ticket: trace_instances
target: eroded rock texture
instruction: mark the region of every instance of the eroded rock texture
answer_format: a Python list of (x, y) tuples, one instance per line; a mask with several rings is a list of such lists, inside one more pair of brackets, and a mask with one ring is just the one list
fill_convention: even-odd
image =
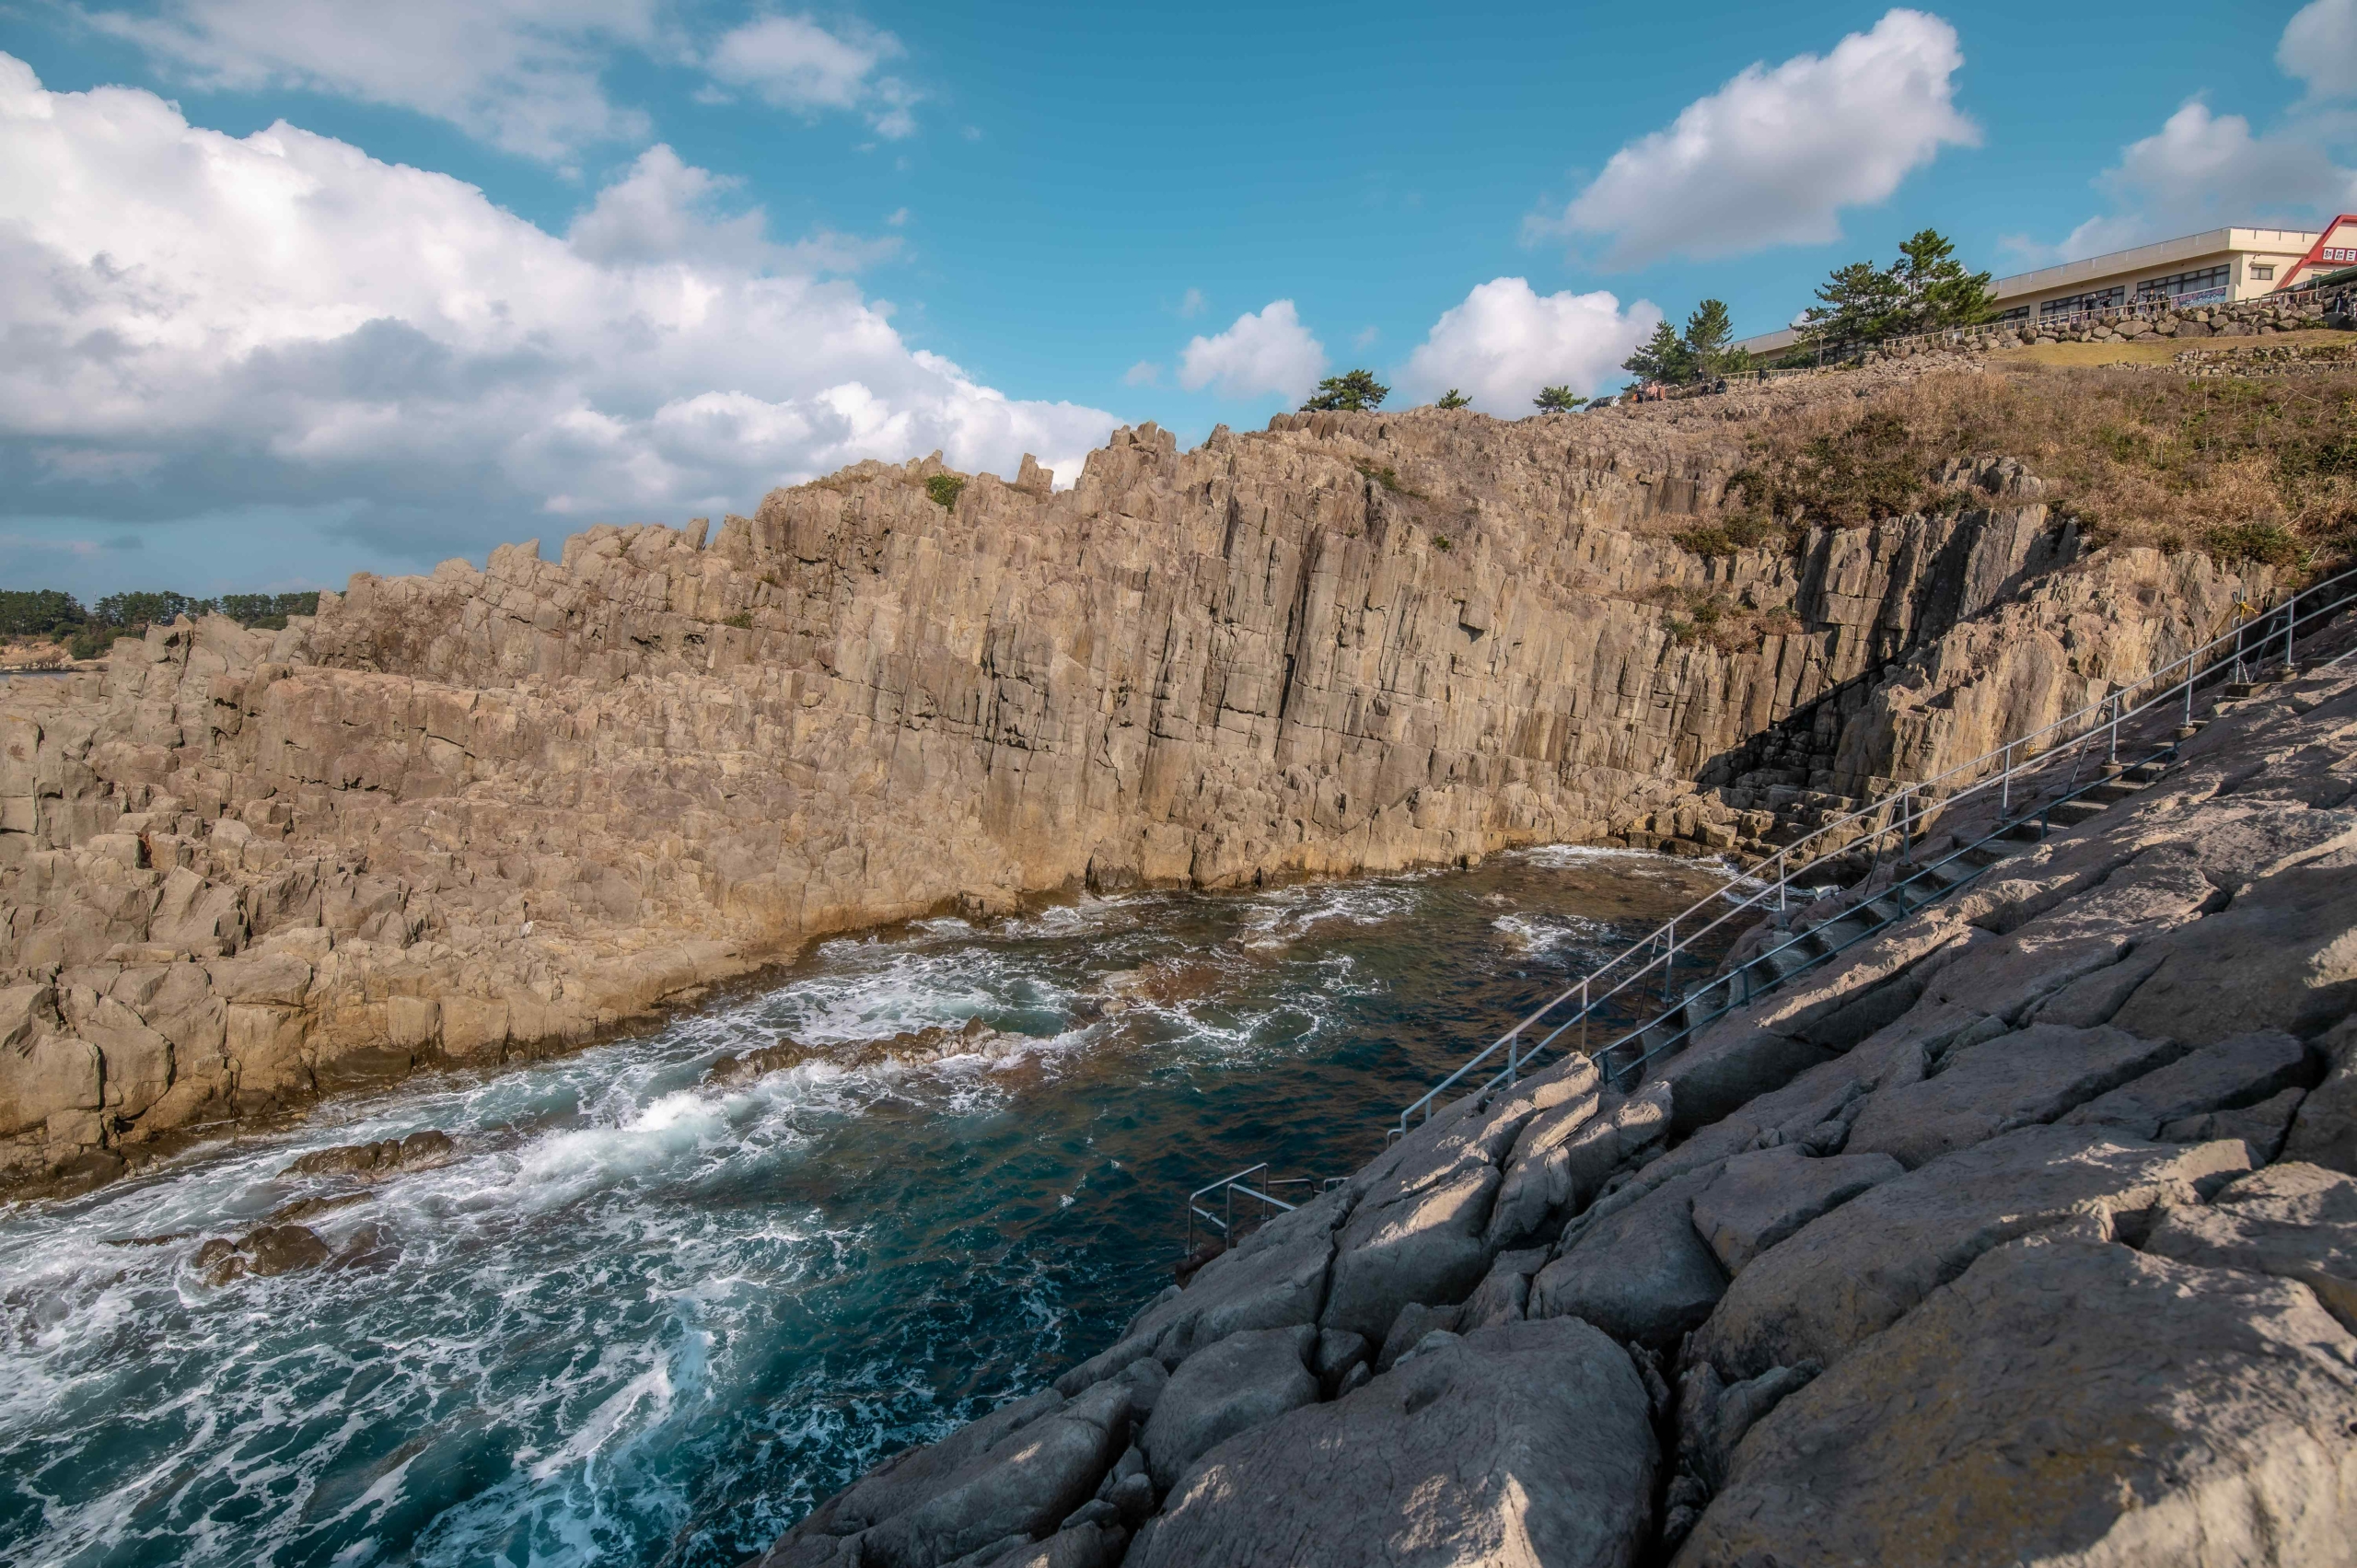
[[(1704, 558), (1669, 537), (1742, 461), (1744, 419), (1782, 392), (1506, 424), (1472, 413), (1281, 416), (1265, 434), (1218, 433), (1190, 453), (1152, 425), (1119, 432), (1063, 494), (1028, 463), (1012, 484), (977, 475), (946, 510), (923, 487), (939, 464), (865, 465), (771, 496), (719, 528), (593, 528), (548, 563), (528, 544), (407, 579), (360, 577), (285, 633), (249, 633), (219, 619), (119, 645), (104, 675), (13, 686), (0, 705), (0, 1163), (19, 1176), (99, 1174), (163, 1133), (224, 1123), (428, 1060), (482, 1062), (574, 1041), (788, 952), (812, 935), (952, 907), (991, 912), (1040, 889), (1181, 882), (1207, 888), (1457, 860), (1522, 842), (1612, 838), (1701, 852), (1787, 833), (1815, 812), (2030, 728), (2177, 653), (2245, 587), (2194, 552), (2088, 552), (2014, 464), (1959, 465), (1938, 515), (1810, 533), (1794, 547)], [(1726, 610), (1710, 636), (1678, 616), (1702, 594)]]
[[(1680, 1568), (1855, 1563), (2344, 1565), (2357, 1560), (2357, 1180), (2348, 1087), (2357, 1061), (2357, 670), (2328, 671), (2281, 686), (2210, 724), (2149, 788), (2023, 852), (1832, 964), (1751, 1004), (1633, 1085), (1576, 1059), (1447, 1107), (1334, 1190), (1269, 1224), (1145, 1308), (1118, 1343), (1039, 1394), (861, 1482), (784, 1538), (766, 1564), (953, 1562), (900, 1554), (929, 1499), (1025, 1464), (1025, 1495), (1078, 1495), (1063, 1459), (1018, 1460), (999, 1433), (1064, 1411), (1128, 1411), (1095, 1448), (1090, 1501), (958, 1562), (1617, 1564), (1669, 1560)], [(1864, 1034), (1829, 1024), (1874, 993), (1899, 997)], [(1961, 807), (1943, 832), (1979, 830)]]

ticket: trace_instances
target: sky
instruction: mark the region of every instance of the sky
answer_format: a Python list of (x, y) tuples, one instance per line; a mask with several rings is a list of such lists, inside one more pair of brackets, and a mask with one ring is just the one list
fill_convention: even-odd
[(1457, 387), (1488, 412), (1520, 417), (1542, 385), (1601, 391), (1655, 323), (1719, 296), (1746, 335), (1784, 324), (1830, 270), (1933, 226), (1998, 274), (2230, 223), (2308, 224), (2357, 205), (2357, 2), (1950, 6), (1782, 4), (1192, 6), (863, 4), (827, 10), (707, 0), (0, 1), (0, 587), (237, 591), (340, 587), (353, 571), (405, 572), (591, 526), (749, 512), (766, 491), (864, 459), (943, 455), (956, 468), (1010, 475), (1029, 451), (1068, 482), (1111, 428), (1154, 419), (1189, 441), (1295, 406), (1321, 376), (1365, 366), (1410, 404)]

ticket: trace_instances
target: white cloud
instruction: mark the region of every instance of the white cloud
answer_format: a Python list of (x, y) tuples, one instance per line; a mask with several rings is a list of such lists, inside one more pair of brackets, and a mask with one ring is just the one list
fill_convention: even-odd
[(955, 466), (1010, 473), (1026, 448), (1068, 478), (1115, 422), (1094, 409), (1007, 399), (941, 357), (910, 347), (852, 284), (815, 276), (805, 250), (769, 244), (756, 222), (714, 211), (718, 180), (655, 148), (559, 238), (505, 212), (455, 178), (376, 161), (355, 147), (281, 122), (244, 139), (190, 126), (175, 107), (143, 90), (49, 94), (23, 62), (0, 53), (0, 509), (19, 515), (166, 519), (237, 506), (351, 506), (353, 531), (424, 560), (540, 531), (539, 512), (568, 518), (663, 517), (749, 505), (766, 489), (867, 457), (903, 459), (941, 447)]
[(757, 206), (724, 215), (718, 208), (721, 196), (742, 182), (684, 163), (668, 145), (659, 144), (642, 154), (623, 178), (599, 192), (591, 209), (575, 219), (566, 236), (575, 253), (595, 262), (624, 264), (697, 260), (750, 270), (849, 273), (897, 254), (903, 242), (895, 235), (869, 240), (825, 230), (788, 246), (769, 240), (764, 212)]
[(1755, 63), (1711, 95), (1689, 104), (1670, 126), (1624, 145), (1557, 218), (1532, 224), (1535, 232), (1609, 238), (1603, 260), (1615, 266), (1639, 265), (1674, 253), (1708, 260), (1784, 243), (1820, 243), (1840, 238), (1840, 209), (1886, 200), (1910, 172), (1932, 160), (1945, 145), (1977, 145), (1979, 129), (1954, 106), (1954, 75), (1964, 62), (1954, 28), (1935, 15), (1893, 8), (1868, 32), (1849, 34), (1824, 58), (1804, 53), (1773, 67)]
[(1206, 297), (1201, 288), (1190, 286), (1182, 296), (1177, 313), (1183, 319), (1191, 319), (1202, 313), (1207, 305)]
[(1132, 365), (1123, 374), (1121, 378), (1124, 385), (1134, 388), (1158, 386), (1160, 379), (1162, 366), (1155, 362), (1142, 360)]
[(1223, 397), (1242, 399), (1278, 394), (1293, 400), (1307, 396), (1324, 372), (1328, 364), (1323, 347), (1299, 320), (1293, 300), (1280, 298), (1258, 312), (1242, 314), (1226, 331), (1211, 337), (1196, 336), (1181, 353), (1177, 378), (1184, 389), (1195, 391), (1213, 385)]
[(1477, 408), (1509, 418), (1527, 414), (1536, 393), (1546, 385), (1566, 385), (1588, 393), (1619, 377), (1619, 366), (1663, 319), (1658, 308), (1641, 299), (1624, 310), (1610, 292), (1538, 296), (1523, 277), (1501, 277), (1474, 287), (1462, 303), (1445, 312), (1411, 355), (1401, 379), (1421, 395), (1435, 396), (1451, 386), (1462, 389)]
[(408, 108), (457, 124), (470, 134), (525, 156), (555, 160), (588, 143), (644, 135), (644, 116), (610, 102), (601, 80), (601, 62), (614, 45), (651, 46), (659, 37), (661, 0), (409, 0), (376, 6), (324, 6), (313, 0), (168, 0), (157, 16), (99, 11), (89, 18), (103, 30), (135, 42), (201, 86), (242, 90), (287, 86)]
[(2313, 98), (2341, 99), (2357, 95), (2357, 0), (2315, 0), (2292, 17), (2280, 40), (2276, 59), (2282, 72), (2306, 84)]
[(2357, 173), (2338, 166), (2325, 149), (2293, 129), (2266, 136), (2255, 135), (2246, 117), (2217, 114), (2197, 99), (2181, 106), (2155, 134), (2126, 147), (2120, 162), (2099, 178), (2119, 211), (2084, 222), (2059, 247), (2061, 255), (2077, 259), (2200, 229), (2280, 215), (2341, 207), (2357, 189)]
[(712, 49), (705, 66), (717, 81), (758, 93), (767, 103), (809, 115), (823, 110), (859, 110), (879, 134), (893, 140), (914, 134), (912, 109), (920, 96), (897, 77), (876, 74), (883, 62), (903, 55), (905, 49), (892, 33), (851, 27), (831, 32), (807, 17), (765, 16), (726, 33)]

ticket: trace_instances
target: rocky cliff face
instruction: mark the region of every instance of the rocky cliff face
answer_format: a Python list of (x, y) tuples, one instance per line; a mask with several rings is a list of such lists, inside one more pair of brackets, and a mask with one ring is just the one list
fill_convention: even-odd
[(0, 1159), (20, 1179), (101, 1176), (164, 1134), (258, 1114), (424, 1061), (479, 1062), (576, 1041), (832, 931), (954, 905), (993, 911), (1045, 889), (1183, 881), (1204, 888), (1467, 859), (1519, 842), (1613, 839), (1691, 851), (1759, 845), (1824, 809), (1974, 753), (2142, 672), (2214, 626), (2243, 583), (2193, 554), (2086, 551), (2012, 464), (1956, 464), (1942, 511), (1718, 558), (1672, 538), (1742, 462), (1744, 423), (1792, 389), (1507, 424), (1469, 413), (1280, 416), (1264, 434), (1220, 432), (1189, 453), (1153, 425), (1120, 432), (1066, 493), (1028, 462), (1013, 483), (975, 475), (946, 507), (927, 492), (939, 464), (866, 465), (785, 492), (718, 528), (593, 528), (548, 563), (525, 545), (417, 578), (362, 578), (283, 634), (185, 624), (118, 647), (104, 676), (17, 683), (0, 704)]
[[(2154, 783), (1892, 925), (1835, 964), (1722, 1019), (1642, 1084), (1606, 1083), (1584, 1058), (1451, 1107), (1323, 1197), (1279, 1217), (1147, 1307), (1118, 1342), (1036, 1395), (883, 1467), (817, 1509), (761, 1558), (762, 1568), (1326, 1564), (2195, 1563), (2323, 1564), (2357, 1561), (2357, 673), (2330, 670), (2267, 693), (2205, 728)], [(1946, 842), (1992, 830), (1959, 806)]]

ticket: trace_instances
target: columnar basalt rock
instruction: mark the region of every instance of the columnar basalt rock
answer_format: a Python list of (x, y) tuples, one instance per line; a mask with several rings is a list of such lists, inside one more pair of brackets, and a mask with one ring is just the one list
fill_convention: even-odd
[[(547, 561), (528, 543), (407, 579), (362, 576), (284, 633), (250, 633), (218, 618), (119, 644), (104, 674), (16, 683), (0, 695), (0, 974), (13, 1041), (0, 1063), (0, 1166), (17, 1180), (100, 1178), (167, 1134), (224, 1124), (428, 1062), (482, 1063), (578, 1042), (837, 930), (954, 908), (981, 915), (1059, 888), (1206, 887), (1465, 861), (1518, 843), (1608, 839), (1701, 854), (1791, 828), (1793, 800), (1735, 782), (1747, 744), (1812, 703), (1840, 791), (1944, 766), (2178, 652), (2245, 588), (2197, 553), (2085, 552), (2015, 469), (1959, 467), (1951, 508), (1723, 558), (1694, 555), (1670, 537), (1741, 462), (1744, 419), (1811, 389), (1764, 389), (1688, 408), (1503, 423), (1468, 412), (1281, 415), (1261, 434), (1218, 431), (1191, 452), (1152, 424), (1118, 432), (1064, 493), (1032, 463), (1011, 483), (975, 475), (946, 509), (924, 488), (939, 463), (865, 464), (784, 491), (718, 528), (595, 527)], [(1669, 610), (1696, 594), (1721, 598), (1754, 633), (1695, 638)]]
[[(817, 1562), (1618, 1564), (1665, 1560), (1683, 1568), (1821, 1562), (2347, 1564), (2357, 1555), (2357, 1171), (2347, 1096), (2357, 1042), (2357, 671), (2327, 669), (2216, 720), (2139, 797), (2046, 841), (1800, 985), (1758, 999), (1641, 1086), (1612, 1086), (1577, 1059), (1446, 1105), (1331, 1191), (1274, 1220), (1145, 1307), (1117, 1343), (1037, 1395), (864, 1480), (778, 1541), (764, 1568)], [(1128, 1428), (1101, 1434), (1091, 1502), (965, 1558), (900, 1556), (910, 1527), (985, 1472), (1010, 1496), (1088, 1481), (1043, 1443), (1032, 1461), (1004, 1434), (1063, 1410), (1128, 1402)], [(1902, 1006), (1867, 1035), (1782, 1052), (1756, 1043), (1809, 1032), (1852, 997), (1915, 976)], [(2243, 1027), (2186, 1001), (2189, 976), (2229, 975), (2242, 963), (2266, 977), (2264, 1006), (2235, 992)]]

